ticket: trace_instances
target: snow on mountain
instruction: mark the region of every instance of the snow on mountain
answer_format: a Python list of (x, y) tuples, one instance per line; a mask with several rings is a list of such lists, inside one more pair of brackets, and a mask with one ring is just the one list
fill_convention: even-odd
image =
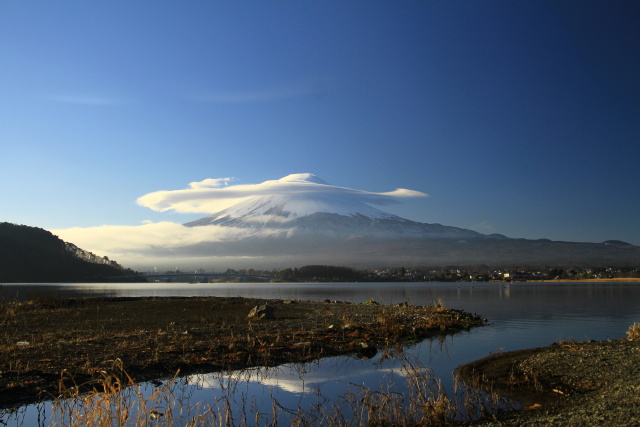
[(294, 174), (272, 182), (274, 194), (259, 195), (248, 197), (228, 208), (207, 217), (185, 224), (189, 227), (213, 225), (246, 229), (253, 229), (252, 237), (288, 237), (306, 235), (318, 235), (342, 238), (362, 236), (416, 238), (476, 238), (485, 236), (474, 231), (437, 224), (428, 224), (412, 221), (377, 209), (362, 201), (359, 193), (354, 193), (332, 186), (313, 174)]
[(333, 187), (318, 177), (312, 174), (293, 174), (276, 181), (272, 181), (275, 189), (278, 184), (287, 183), (287, 190), (283, 193), (249, 197), (222, 211), (186, 225), (193, 226), (216, 224), (224, 224), (237, 219), (254, 223), (282, 222), (308, 216), (317, 213), (328, 213), (346, 216), (362, 215), (371, 218), (400, 218), (379, 210), (340, 192), (331, 191)]

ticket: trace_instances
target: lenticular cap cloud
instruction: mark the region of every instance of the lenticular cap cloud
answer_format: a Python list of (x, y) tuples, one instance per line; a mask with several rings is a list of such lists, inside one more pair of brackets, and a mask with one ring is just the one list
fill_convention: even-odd
[(292, 174), (278, 180), (269, 180), (259, 184), (229, 185), (233, 178), (207, 179), (189, 184), (189, 188), (180, 190), (157, 191), (144, 195), (136, 200), (139, 205), (161, 212), (172, 210), (179, 213), (216, 213), (248, 197), (270, 195), (331, 195), (331, 197), (342, 198), (380, 205), (386, 205), (397, 202), (397, 198), (427, 197), (428, 195), (422, 192), (400, 188), (392, 191), (379, 193), (334, 186), (311, 174)]
[(211, 178), (203, 180), (204, 181), (193, 182), (189, 184), (189, 188), (195, 189), (202, 188), (208, 188), (212, 187), (215, 188), (229, 185), (230, 182), (235, 178), (227, 177), (225, 178), (214, 178), (216, 179)]

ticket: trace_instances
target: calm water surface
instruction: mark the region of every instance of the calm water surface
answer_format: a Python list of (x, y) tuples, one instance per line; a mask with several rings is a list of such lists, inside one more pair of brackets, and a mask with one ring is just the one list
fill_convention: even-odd
[[(494, 353), (548, 345), (559, 340), (601, 340), (622, 338), (630, 325), (640, 320), (640, 285), (619, 283), (603, 284), (545, 283), (534, 284), (476, 283), (434, 283), (268, 284), (190, 284), (146, 283), (142, 284), (75, 284), (1, 285), (0, 294), (3, 299), (27, 299), (39, 295), (49, 295), (62, 297), (125, 296), (242, 296), (246, 297), (311, 300), (321, 301), (327, 299), (358, 303), (372, 299), (387, 304), (407, 301), (416, 305), (428, 305), (440, 300), (448, 307), (476, 313), (489, 320), (489, 326), (458, 334), (438, 343), (426, 341), (410, 348), (408, 354), (422, 365), (430, 368), (448, 390), (453, 388), (452, 373), (456, 367)], [(317, 404), (318, 399), (332, 401), (356, 386), (363, 385), (375, 389), (392, 384), (394, 389), (402, 391), (402, 372), (396, 359), (381, 361), (378, 356), (364, 361), (349, 357), (331, 358), (305, 365), (287, 365), (276, 368), (252, 370), (235, 387), (234, 392), (255, 403), (261, 412), (270, 412), (273, 397), (286, 406), (293, 408)], [(188, 379), (189, 398), (196, 401), (210, 401), (221, 394), (229, 392), (228, 377), (213, 376)], [(51, 409), (31, 407), (4, 419), (10, 425), (38, 425), (39, 419)]]

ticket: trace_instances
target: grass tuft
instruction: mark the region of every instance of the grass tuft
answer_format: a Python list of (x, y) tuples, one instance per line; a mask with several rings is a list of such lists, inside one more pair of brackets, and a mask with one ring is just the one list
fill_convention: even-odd
[[(401, 377), (407, 381), (402, 393), (394, 391), (395, 384), (382, 385), (379, 391), (351, 383), (346, 393), (331, 402), (319, 393), (319, 399), (323, 404), (305, 408), (288, 408), (276, 399), (271, 392), (267, 398), (271, 400), (271, 412), (260, 412), (254, 398), (239, 390), (245, 389), (242, 382), (251, 380), (252, 375), (245, 371), (229, 372), (218, 377), (223, 393), (214, 395), (207, 401), (191, 402), (186, 380), (177, 376), (156, 388), (151, 395), (145, 396), (142, 387), (131, 379), (119, 361), (115, 361), (113, 371), (103, 371), (92, 392), (81, 393), (78, 386), (61, 386), (61, 395), (53, 403), (53, 426), (73, 427), (87, 425), (98, 426), (170, 426), (178, 424), (188, 426), (277, 425), (313, 426), (317, 425), (336, 426), (445, 425), (450, 425), (472, 420), (505, 408), (505, 402), (494, 393), (487, 393), (456, 383), (452, 395), (447, 394), (439, 379), (428, 369), (402, 351), (391, 352), (391, 356), (400, 362)], [(64, 374), (61, 383), (66, 379)]]
[(626, 333), (629, 340), (640, 340), (640, 322), (636, 322), (630, 326)]

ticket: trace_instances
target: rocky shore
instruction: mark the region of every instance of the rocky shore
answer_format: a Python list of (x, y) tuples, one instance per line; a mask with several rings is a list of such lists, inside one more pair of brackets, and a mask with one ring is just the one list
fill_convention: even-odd
[(26, 302), (0, 302), (0, 409), (59, 395), (61, 391), (71, 388), (90, 390), (104, 373), (123, 368), (135, 382), (173, 377), (179, 370), (181, 374), (248, 368), (254, 366), (272, 366), (289, 362), (304, 362), (325, 356), (351, 353), (359, 357), (372, 357), (380, 349), (485, 324), (484, 319), (458, 310), (447, 309), (440, 304), (432, 306), (413, 306), (409, 304), (380, 305), (373, 301), (356, 304), (332, 301), (318, 302), (291, 300), (266, 300), (235, 297), (229, 298), (207, 297), (173, 298), (104, 298), (66, 299), (42, 297)]
[(510, 396), (522, 403), (522, 409), (507, 413), (494, 415), (472, 424), (486, 426), (552, 426), (559, 425), (592, 426), (640, 426), (640, 341), (627, 339), (596, 342), (560, 342), (547, 347), (493, 355), (460, 368), (456, 374), (465, 382), (502, 395)]

